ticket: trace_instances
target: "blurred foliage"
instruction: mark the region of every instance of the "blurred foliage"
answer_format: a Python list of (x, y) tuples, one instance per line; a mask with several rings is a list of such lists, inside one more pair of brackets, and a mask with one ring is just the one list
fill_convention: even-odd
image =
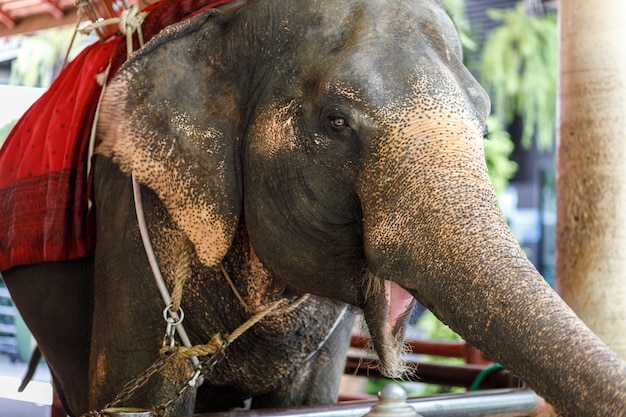
[[(460, 336), (458, 335), (433, 315), (430, 311), (426, 310), (419, 318), (415, 326), (424, 334), (428, 335), (428, 339), (439, 340), (462, 340)], [(466, 392), (466, 389), (461, 387), (450, 387), (431, 384), (421, 384), (407, 389), (408, 392), (414, 392), (418, 391), (421, 396), (438, 394), (443, 393), (451, 393)], [(460, 358), (452, 358), (428, 355), (422, 355), (422, 361), (432, 363), (443, 363), (449, 365), (461, 365), (466, 362)]]
[[(486, 161), (489, 172), (496, 194), (500, 195), (506, 188), (510, 180), (517, 170), (517, 164), (509, 159), (515, 147), (510, 135), (506, 130), (507, 124), (503, 123), (498, 117), (490, 116), (487, 124), (489, 131), (484, 143)], [(442, 3), (456, 27), (464, 50), (464, 63), (469, 69), (478, 66), (473, 63), (467, 61), (476, 56), (475, 52), (479, 51), (479, 46), (473, 39), (473, 31), (465, 10), (465, 0), (442, 0)]]
[(493, 115), (488, 117), (488, 134), (484, 141), (484, 148), (487, 165), (490, 177), (497, 195), (502, 195), (508, 185), (510, 180), (516, 172), (518, 167), (517, 164), (509, 159), (515, 147), (508, 131), (504, 129), (497, 118)]
[[(466, 13), (465, 0), (441, 0), (441, 2), (454, 24), (459, 34), (459, 36), (462, 46), (465, 51), (475, 51), (478, 49), (478, 45), (473, 38), (473, 33), (471, 25)], [(466, 52), (463, 59), (467, 59), (468, 55)]]
[[(62, 68), (64, 59), (70, 46), (74, 32), (74, 26), (66, 26), (37, 32), (31, 35), (20, 35), (20, 47), (17, 58), (12, 64), (9, 84), (30, 87), (48, 87)], [(84, 46), (74, 41), (69, 55), (70, 61)]]
[(506, 127), (512, 122), (515, 116), (521, 116), (523, 123), (521, 143), (526, 149), (531, 146), (533, 137), (536, 137), (538, 149), (552, 149), (554, 142), (556, 119), (556, 96), (558, 52), (558, 36), (556, 13), (547, 14), (540, 16), (526, 14), (522, 1), (514, 7), (506, 9), (488, 9), (489, 18), (502, 23), (489, 34), (481, 53), (480, 79), (492, 98), (493, 114), (501, 126)]
[(3, 126), (0, 126), (0, 147), (1, 147), (8, 136), (12, 128), (14, 127), (18, 120), (16, 119), (8, 123)]
[(430, 339), (441, 340), (461, 340), (461, 337), (459, 336), (447, 326), (439, 321), (429, 310), (425, 310), (416, 322), (415, 327), (420, 330), (423, 334), (427, 334)]

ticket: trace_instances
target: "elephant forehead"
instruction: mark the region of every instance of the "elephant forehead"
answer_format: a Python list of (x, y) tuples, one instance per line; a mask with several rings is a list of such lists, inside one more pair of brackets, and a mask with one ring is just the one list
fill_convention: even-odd
[(300, 105), (294, 100), (287, 103), (280, 103), (264, 105), (258, 109), (256, 116), (250, 126), (248, 137), (250, 147), (254, 152), (267, 158), (272, 158), (281, 153), (287, 152), (291, 152), (297, 149), (296, 139), (299, 132), (297, 125), (301, 110)]
[(373, 146), (372, 151), (379, 163), (393, 165), (403, 169), (389, 169), (388, 165), (383, 171), (390, 174), (402, 176), (401, 181), (407, 185), (420, 182), (426, 176), (436, 173), (440, 167), (446, 166), (452, 176), (455, 171), (460, 175), (466, 175), (468, 171), (462, 168), (468, 164), (476, 166), (485, 164), (482, 139), (485, 114), (481, 108), (485, 104), (478, 100), (472, 100), (472, 93), (462, 90), (452, 76), (442, 76), (435, 80), (425, 75), (414, 78), (411, 87), (411, 94), (400, 101), (394, 102), (377, 110), (377, 118), (382, 121), (385, 132)]
[(330, 81), (325, 82), (324, 87), (325, 92), (335, 95), (340, 96), (358, 103), (364, 103), (363, 90), (352, 83), (346, 81), (340, 80), (336, 80), (332, 82)]
[(449, 71), (437, 71), (432, 74), (425, 73), (423, 69), (419, 69), (415, 75), (411, 77), (407, 87), (410, 93), (390, 101), (385, 105), (377, 109), (377, 118), (383, 121), (384, 125), (397, 129), (401, 128), (402, 137), (410, 138), (414, 136), (407, 131), (425, 130), (429, 128), (433, 129), (437, 126), (462, 126), (464, 130), (469, 129), (471, 136), (477, 135), (481, 138), (485, 119), (489, 110), (489, 101), (483, 90), (473, 78), (459, 81), (458, 76)]

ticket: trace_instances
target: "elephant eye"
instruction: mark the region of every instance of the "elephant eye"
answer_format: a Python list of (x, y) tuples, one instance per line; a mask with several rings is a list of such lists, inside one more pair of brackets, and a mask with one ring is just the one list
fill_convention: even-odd
[(342, 130), (349, 127), (348, 121), (343, 117), (339, 115), (332, 115), (328, 117), (332, 128), (337, 131)]

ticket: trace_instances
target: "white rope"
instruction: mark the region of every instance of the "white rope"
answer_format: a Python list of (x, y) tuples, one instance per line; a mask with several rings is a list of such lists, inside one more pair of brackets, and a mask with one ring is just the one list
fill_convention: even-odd
[[(144, 44), (141, 26), (148, 12), (139, 12), (137, 5), (133, 5), (122, 12), (120, 17), (97, 21), (79, 30), (82, 34), (88, 34), (95, 29), (105, 26), (119, 23), (121, 32), (126, 36), (127, 44), (127, 60), (132, 55), (133, 51), (132, 36), (137, 31), (140, 47)], [(106, 88), (106, 83), (111, 65), (110, 61), (105, 70), (101, 73), (96, 75), (96, 81), (102, 87), (95, 112), (90, 134), (90, 140), (88, 146), (87, 170), (88, 179), (91, 171), (91, 160), (95, 151), (95, 147), (97, 126), (101, 104)], [(84, 12), (83, 8), (89, 2), (77, 2), (81, 6), (78, 11), (79, 17), (79, 21)], [(88, 200), (88, 207), (91, 208), (92, 202)], [(135, 189), (135, 182), (133, 186)]]
[(319, 342), (317, 346), (304, 360), (305, 363), (310, 360), (322, 347), (328, 340), (332, 335), (342, 320), (345, 316), (349, 309), (348, 305), (346, 304), (339, 315), (336, 319), (331, 328), (323, 339)]
[(148, 13), (146, 12), (139, 12), (137, 5), (132, 5), (130, 8), (123, 10), (119, 17), (96, 21), (86, 26), (79, 31), (84, 34), (88, 34), (95, 29), (110, 25), (119, 24), (119, 28), (122, 34), (126, 35), (127, 47), (127, 55), (130, 56), (133, 52), (132, 37), (135, 32), (137, 32), (139, 40), (139, 44), (143, 46), (143, 39), (141, 26)]
[[(140, 185), (137, 180), (134, 174), (131, 174), (133, 190), (133, 194), (135, 202), (135, 209), (141, 236), (145, 251), (159, 291), (166, 306), (171, 305), (171, 297), (160, 270), (148, 232), (143, 209)], [(191, 347), (192, 345), (182, 323), (179, 323), (176, 329), (184, 346)], [(195, 368), (197, 368), (200, 362), (196, 355), (190, 358)], [(178, 315), (175, 311), (170, 313), (174, 319), (178, 319)]]
[[(166, 306), (171, 305), (171, 298), (157, 262), (147, 229), (143, 208), (140, 186), (134, 174), (131, 174), (136, 215), (144, 248), (159, 291)], [(93, 30), (105, 26), (119, 23), (121, 32), (127, 37), (127, 58), (133, 53), (132, 43), (132, 36), (134, 32), (138, 32), (139, 42), (143, 47), (143, 38), (141, 30), (141, 26), (148, 12), (138, 12), (138, 7), (134, 5), (124, 10), (119, 18), (115, 18), (97, 21), (79, 30), (84, 34), (88, 34)], [(101, 102), (106, 86), (106, 81), (110, 68), (110, 64), (103, 73), (98, 75), (98, 82), (102, 87), (91, 131), (88, 155), (88, 163), (87, 176), (91, 169), (91, 157), (94, 152), (97, 121)], [(181, 322), (176, 329), (184, 345), (188, 347), (193, 346)], [(195, 355), (192, 359), (194, 367), (198, 367), (200, 361)], [(178, 312), (170, 312), (173, 318), (178, 320)]]
[[(140, 186), (135, 175), (131, 175), (136, 215), (144, 249), (158, 289), (166, 306), (170, 306), (172, 300), (160, 270), (148, 232), (144, 214)], [(119, 18), (114, 18), (98, 21), (86, 26), (79, 31), (84, 34), (88, 34), (93, 30), (105, 26), (119, 23), (120, 31), (126, 36), (127, 50), (127, 59), (133, 54), (132, 36), (137, 31), (140, 47), (144, 44), (141, 26), (148, 12), (139, 12), (137, 5), (133, 5), (124, 10)], [(102, 87), (91, 130), (88, 157), (88, 163), (87, 176), (91, 170), (91, 157), (94, 153), (96, 129), (100, 106), (106, 87), (106, 81), (110, 67), (110, 63), (104, 72), (98, 75), (97, 81)], [(189, 348), (192, 344), (182, 323), (178, 323), (176, 328), (183, 345)], [(191, 356), (191, 360), (195, 369), (200, 369), (200, 361), (197, 356)], [(179, 320), (178, 312), (169, 311), (174, 320)]]
[[(90, 133), (90, 137), (88, 145), (87, 166), (86, 176), (88, 181), (92, 168), (92, 159), (95, 152), (95, 147), (97, 132), (97, 123), (99, 118), (99, 114), (102, 101), (106, 88), (106, 82), (111, 66), (110, 60), (106, 68), (102, 73), (96, 75), (96, 82), (102, 87), (94, 115)], [(92, 207), (92, 201), (88, 199), (88, 208)]]

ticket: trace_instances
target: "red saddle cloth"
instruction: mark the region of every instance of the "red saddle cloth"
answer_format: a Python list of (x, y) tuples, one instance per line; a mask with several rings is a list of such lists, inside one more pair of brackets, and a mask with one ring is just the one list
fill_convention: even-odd
[[(89, 46), (62, 71), (50, 87), (16, 124), (0, 151), (0, 272), (16, 266), (44, 262), (69, 260), (93, 255), (95, 240), (95, 226), (93, 213), (88, 206), (89, 179), (87, 175), (88, 144), (93, 120), (102, 87), (96, 81), (96, 76), (104, 71), (110, 61), (109, 80), (126, 60), (126, 37), (120, 36)], [(162, 0), (145, 9), (148, 13), (142, 26), (143, 37), (146, 42), (165, 27), (206, 9), (218, 6), (233, 0)], [(135, 34), (135, 50), (139, 46)]]

